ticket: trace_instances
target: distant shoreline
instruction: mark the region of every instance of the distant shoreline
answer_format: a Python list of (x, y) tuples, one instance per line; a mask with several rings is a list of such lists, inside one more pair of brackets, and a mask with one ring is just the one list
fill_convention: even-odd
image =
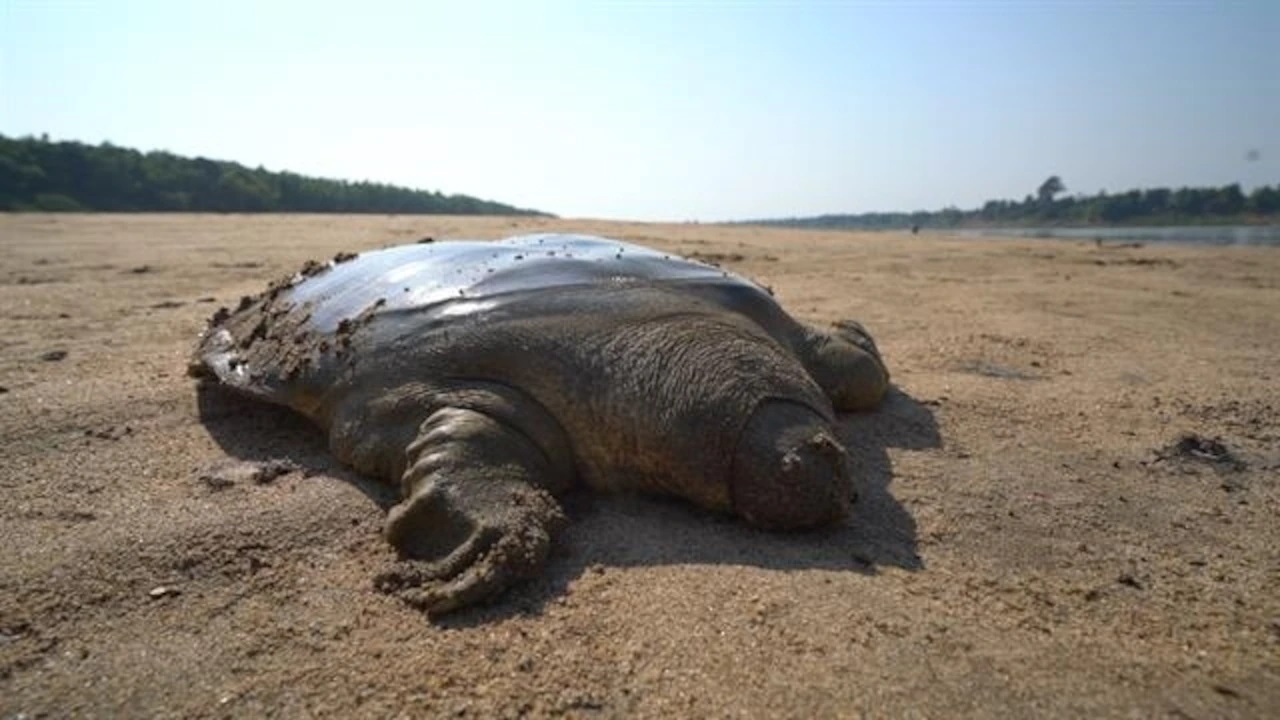
[(1280, 226), (1280, 216), (1243, 215), (1234, 217), (1202, 217), (1142, 218), (1121, 222), (1073, 223), (1033, 223), (961, 224), (947, 227), (937, 226), (930, 228), (935, 230), (948, 229), (983, 230), (1052, 228), (1057, 229), (1111, 229), (1180, 227)]
[[(953, 236), (965, 239), (995, 238), (1095, 242), (1102, 243), (1198, 245), (1205, 246), (1253, 246), (1280, 247), (1280, 223), (1273, 220), (1266, 222), (1227, 224), (1217, 223), (1148, 225), (1142, 224), (1080, 225), (920, 226), (917, 231), (921, 236), (938, 237)], [(785, 229), (819, 233), (830, 232), (873, 234), (912, 234), (912, 228), (899, 226), (872, 227), (796, 225), (768, 225), (774, 229)], [(730, 223), (737, 226), (751, 226), (751, 223)]]
[(1246, 225), (1205, 225), (1128, 226), (1046, 227), (961, 228), (931, 229), (923, 231), (933, 236), (953, 235), (963, 238), (1001, 238), (1038, 239), (1130, 244), (1140, 246), (1146, 244), (1175, 244), (1213, 246), (1260, 246), (1280, 248), (1280, 223)]
[(831, 229), (945, 229), (1073, 227), (1096, 228), (1180, 226), (1236, 226), (1280, 224), (1280, 186), (1259, 185), (1246, 193), (1238, 183), (1217, 187), (1198, 187), (1133, 189), (1121, 193), (1054, 197), (1063, 190), (1060, 179), (1054, 175), (1038, 191), (1022, 200), (989, 200), (980, 207), (967, 210), (949, 207), (934, 211), (834, 213), (802, 217), (762, 218), (748, 224), (784, 227), (813, 227)]
[(954, 224), (923, 222), (861, 224), (833, 222), (827, 225), (814, 219), (726, 221), (730, 225), (751, 225), (769, 227), (788, 227), (801, 229), (881, 232), (910, 231), (914, 228), (932, 232), (959, 230), (1011, 230), (1070, 229), (1075, 230), (1186, 227), (1263, 227), (1280, 226), (1280, 215), (1240, 215), (1239, 216), (1141, 218), (1119, 222), (1097, 222), (1089, 223), (1067, 222), (1028, 222), (982, 223), (963, 222)]

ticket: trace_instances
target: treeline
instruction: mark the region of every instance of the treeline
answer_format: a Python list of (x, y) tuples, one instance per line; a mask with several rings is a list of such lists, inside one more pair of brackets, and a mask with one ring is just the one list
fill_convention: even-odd
[(1028, 195), (1022, 200), (991, 200), (978, 209), (964, 210), (952, 207), (937, 211), (920, 211), (909, 213), (882, 213), (840, 214), (752, 221), (757, 224), (820, 228), (874, 229), (982, 227), (1125, 225), (1153, 225), (1267, 223), (1280, 223), (1280, 185), (1258, 187), (1246, 194), (1238, 184), (1214, 188), (1156, 188), (1112, 194), (1101, 192), (1095, 195), (1054, 197), (1064, 186), (1052, 176), (1035, 195)]
[(53, 142), (44, 137), (10, 138), (0, 135), (0, 211), (157, 211), (180, 212), (272, 212), (542, 215), (546, 214), (463, 195), (450, 195), (377, 183), (312, 178), (288, 172), (272, 172), (231, 162), (185, 157), (162, 151), (145, 153), (104, 143), (96, 146), (72, 141)]

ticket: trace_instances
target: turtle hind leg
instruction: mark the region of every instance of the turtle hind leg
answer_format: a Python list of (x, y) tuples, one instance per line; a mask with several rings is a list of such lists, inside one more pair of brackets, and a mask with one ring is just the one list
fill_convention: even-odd
[(563, 526), (566, 517), (552, 494), (569, 485), (563, 462), (551, 457), (523, 432), (484, 413), (469, 409), (449, 407), (435, 411), (422, 425), (418, 436), (406, 450), (410, 464), (403, 477), (404, 500), (389, 512), (385, 537), (401, 552), (402, 561), (376, 579), (376, 586), (433, 615), (492, 598), (512, 583), (537, 574), (546, 562), (552, 536)]
[(878, 406), (889, 387), (889, 372), (872, 337), (860, 323), (849, 320), (834, 323), (829, 332), (807, 326), (797, 351), (807, 370), (828, 396), (837, 410), (844, 411), (867, 410)]

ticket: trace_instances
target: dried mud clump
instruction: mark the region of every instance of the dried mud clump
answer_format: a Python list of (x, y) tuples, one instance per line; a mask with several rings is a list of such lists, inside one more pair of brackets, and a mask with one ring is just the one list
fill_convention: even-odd
[[(368, 324), (372, 319), (376, 311), (387, 303), (385, 298), (380, 298), (352, 318), (345, 318), (339, 321), (334, 335), (338, 344), (337, 355), (343, 355), (348, 351), (352, 342), (352, 338), (356, 331)], [(321, 340), (322, 350), (327, 349), (328, 343)]]
[(328, 263), (323, 263), (313, 260), (307, 260), (298, 272), (298, 276), (304, 278), (318, 275), (326, 271), (329, 267)]
[[(295, 376), (312, 363), (316, 353), (306, 324), (310, 318), (308, 307), (298, 306), (282, 297), (282, 293), (296, 284), (294, 277), (273, 282), (265, 293), (255, 297), (244, 296), (234, 311), (224, 307), (219, 308), (209, 320), (206, 336), (221, 328), (227, 330), (235, 341), (239, 356), (231, 361), (236, 364), (248, 364), (250, 368), (272, 368), (283, 377)], [(197, 358), (188, 367), (188, 374), (197, 378), (206, 376), (206, 370)]]
[(200, 472), (196, 479), (211, 490), (221, 490), (239, 484), (250, 484), (263, 485), (268, 484), (282, 476), (301, 471), (301, 467), (290, 459), (272, 459), (259, 462), (234, 460), (218, 462)]
[[(226, 329), (236, 341), (240, 356), (232, 362), (248, 364), (250, 368), (274, 368), (272, 373), (284, 378), (295, 377), (328, 350), (328, 343), (318, 339), (308, 326), (311, 315), (309, 307), (293, 304), (285, 293), (304, 280), (324, 273), (335, 265), (359, 257), (356, 253), (340, 252), (329, 262), (307, 261), (296, 273), (278, 278), (270, 283), (266, 291), (258, 295), (242, 297), (234, 310), (221, 306), (210, 318), (205, 335), (217, 329)], [(369, 319), (365, 311), (354, 324), (348, 323), (347, 332), (339, 334), (344, 346), (350, 343), (349, 334)], [(194, 377), (204, 377), (205, 370), (197, 359), (188, 368), (188, 374)]]

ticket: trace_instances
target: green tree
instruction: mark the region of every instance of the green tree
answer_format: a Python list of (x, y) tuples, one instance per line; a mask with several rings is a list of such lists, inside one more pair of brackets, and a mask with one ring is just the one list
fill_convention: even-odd
[(1250, 212), (1262, 214), (1273, 213), (1280, 213), (1280, 185), (1272, 186), (1259, 186), (1250, 193), (1247, 204), (1247, 208)]
[(1043, 182), (1037, 190), (1037, 197), (1041, 205), (1051, 203), (1056, 195), (1066, 191), (1066, 188), (1059, 176), (1053, 174)]
[(1211, 214), (1220, 215), (1233, 215), (1241, 213), (1245, 208), (1246, 199), (1239, 184), (1232, 184), (1218, 189), (1214, 191), (1206, 204), (1206, 211)]
[(438, 192), (417, 190), (377, 183), (311, 178), (291, 173), (274, 173), (238, 164), (201, 158), (186, 158), (165, 152), (142, 153), (105, 142), (97, 146), (74, 142), (51, 142), (46, 136), (10, 139), (0, 134), (0, 210), (197, 211), (245, 212), (345, 212), (537, 215), (541, 213), (463, 195), (445, 196)]

